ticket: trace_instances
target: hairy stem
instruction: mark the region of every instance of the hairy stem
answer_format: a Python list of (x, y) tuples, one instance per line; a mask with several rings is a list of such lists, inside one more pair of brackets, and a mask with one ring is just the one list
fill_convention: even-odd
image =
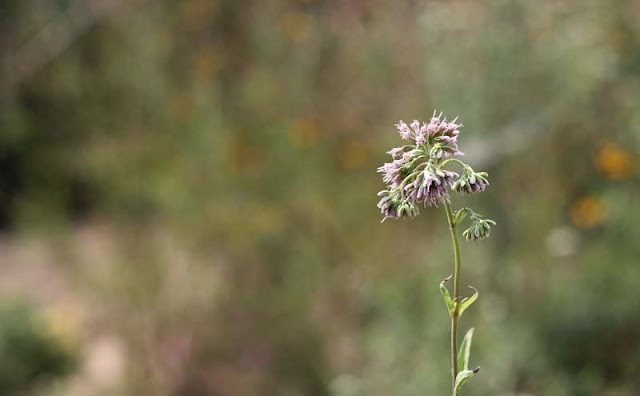
[[(449, 203), (446, 201), (444, 205), (446, 212), (454, 250), (454, 259), (455, 263), (454, 272), (453, 301), (458, 302), (460, 294), (460, 275), (461, 271), (460, 250), (453, 213)], [(457, 335), (458, 315), (459, 305), (456, 305), (455, 310), (451, 316), (451, 349), (452, 371), (452, 395), (456, 396), (455, 382), (457, 374)]]

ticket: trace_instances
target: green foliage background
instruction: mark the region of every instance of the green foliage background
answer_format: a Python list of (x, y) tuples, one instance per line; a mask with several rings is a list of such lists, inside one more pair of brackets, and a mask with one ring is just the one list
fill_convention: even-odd
[[(104, 332), (121, 342), (125, 365), (115, 383), (86, 383), (83, 369), (54, 383), (26, 380), (22, 386), (43, 394), (186, 395), (440, 395), (448, 392), (448, 318), (436, 285), (451, 272), (452, 262), (444, 210), (425, 210), (417, 220), (379, 223), (376, 192), (383, 186), (374, 169), (388, 158), (384, 152), (400, 142), (393, 126), (399, 119), (427, 118), (435, 107), (463, 120), (460, 146), (472, 167), (489, 171), (491, 186), (484, 195), (454, 200), (454, 206), (468, 202), (498, 223), (489, 242), (463, 245), (463, 281), (480, 289), (481, 297), (461, 322), (462, 330), (476, 326), (472, 364), (483, 368), (463, 390), (468, 395), (635, 395), (640, 387), (640, 320), (640, 227), (638, 156), (640, 144), (640, 3), (631, 0), (539, 1), (232, 1), (78, 1), (0, 0), (0, 53), (3, 65), (0, 104), (0, 216), (4, 252), (29, 251), (35, 242), (48, 263), (47, 270), (64, 280), (56, 299), (42, 298), (39, 285), (27, 282), (21, 292), (3, 286), (2, 298), (26, 298), (43, 309), (51, 305), (79, 307), (73, 337), (79, 357)], [(0, 266), (30, 269), (32, 256), (6, 255)]]

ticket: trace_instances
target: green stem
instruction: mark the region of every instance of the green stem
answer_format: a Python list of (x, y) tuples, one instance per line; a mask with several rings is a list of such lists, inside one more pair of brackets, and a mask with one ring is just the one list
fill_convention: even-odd
[[(458, 302), (460, 294), (459, 292), (460, 286), (461, 263), (460, 256), (460, 250), (453, 213), (449, 202), (444, 203), (445, 208), (449, 225), (454, 251), (454, 257), (455, 263), (454, 272), (453, 301)], [(459, 305), (456, 305), (455, 310), (451, 316), (451, 349), (452, 371), (452, 395), (456, 396), (455, 382), (457, 374), (457, 339), (458, 313)]]
[(448, 163), (453, 162), (457, 163), (460, 165), (464, 168), (468, 167), (467, 166), (465, 163), (455, 158), (450, 158), (445, 160), (439, 165), (442, 167), (446, 166)]

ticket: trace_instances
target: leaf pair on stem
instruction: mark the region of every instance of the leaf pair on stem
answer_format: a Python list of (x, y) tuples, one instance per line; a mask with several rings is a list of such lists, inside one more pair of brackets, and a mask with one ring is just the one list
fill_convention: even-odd
[[(466, 334), (460, 347), (457, 357), (457, 375), (455, 379), (454, 392), (454, 396), (457, 394), (466, 381), (478, 372), (481, 368), (469, 369), (470, 350), (474, 331), (472, 327)], [(466, 297), (459, 301), (456, 299), (452, 299), (448, 290), (444, 284), (451, 279), (452, 274), (440, 283), (440, 289), (451, 318), (460, 317), (477, 299), (479, 295), (478, 290), (471, 286), (468, 287), (474, 290), (474, 294), (470, 297)]]
[(440, 283), (440, 289), (448, 309), (450, 317), (461, 317), (464, 312), (468, 308), (476, 301), (479, 295), (478, 290), (471, 286), (467, 286), (474, 290), (474, 294), (470, 297), (465, 297), (460, 302), (458, 298), (452, 299), (447, 288), (446, 289), (445, 283), (451, 279), (453, 275), (451, 275), (446, 278)]

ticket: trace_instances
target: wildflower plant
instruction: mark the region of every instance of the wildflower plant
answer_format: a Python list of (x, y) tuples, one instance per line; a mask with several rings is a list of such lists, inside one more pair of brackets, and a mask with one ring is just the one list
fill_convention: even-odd
[[(457, 339), (458, 321), (462, 315), (478, 298), (478, 291), (469, 285), (473, 292), (472, 296), (462, 298), (460, 294), (461, 262), (457, 228), (465, 222), (471, 223), (461, 234), (467, 241), (476, 241), (489, 237), (490, 231), (495, 222), (484, 218), (470, 208), (464, 207), (453, 211), (451, 204), (451, 192), (470, 194), (481, 192), (489, 185), (487, 173), (477, 171), (456, 157), (464, 155), (458, 148), (457, 141), (462, 124), (457, 123), (457, 118), (450, 121), (435, 112), (428, 122), (413, 121), (409, 126), (401, 120), (396, 126), (401, 137), (408, 144), (388, 151), (393, 160), (378, 168), (378, 172), (382, 174), (386, 189), (379, 192), (380, 199), (378, 206), (384, 216), (383, 220), (418, 216), (420, 207), (437, 207), (442, 205), (446, 213), (452, 240), (454, 255), (454, 272), (440, 283), (440, 289), (447, 307), (451, 322), (452, 395), (457, 396), (463, 384), (478, 372), (480, 367), (469, 369), (470, 350), (474, 329), (472, 328), (467, 332), (459, 348)], [(453, 278), (453, 297), (444, 284)], [(458, 173), (446, 168), (453, 165), (457, 167)]]

